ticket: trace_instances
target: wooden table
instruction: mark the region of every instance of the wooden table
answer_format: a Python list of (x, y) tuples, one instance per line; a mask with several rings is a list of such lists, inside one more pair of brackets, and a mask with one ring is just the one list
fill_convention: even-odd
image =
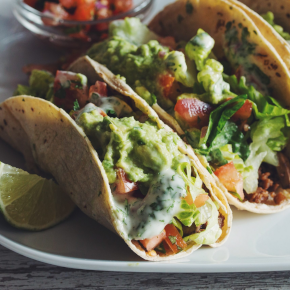
[(24, 257), (0, 246), (0, 290), (21, 290), (60, 289), (129, 289), (166, 289), (170, 290), (179, 289), (290, 289), (290, 271), (276, 272), (236, 273), (196, 274), (174, 274), (152, 273), (136, 273), (114, 272), (88, 271), (69, 269), (46, 264)]

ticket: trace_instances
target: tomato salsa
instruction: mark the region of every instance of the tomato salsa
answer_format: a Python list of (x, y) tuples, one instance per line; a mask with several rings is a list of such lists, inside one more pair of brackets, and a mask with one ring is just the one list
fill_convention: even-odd
[[(133, 0), (46, 0), (24, 0), (24, 3), (42, 12), (46, 15), (55, 17), (59, 20), (82, 21), (88, 21), (106, 19), (116, 15), (119, 15), (132, 9), (133, 4)], [(72, 37), (87, 41), (90, 41), (89, 32), (98, 32), (105, 33), (108, 29), (109, 23), (99, 23), (95, 25), (77, 25), (66, 27), (65, 30), (66, 34)], [(53, 26), (54, 25), (59, 25), (47, 18), (43, 18), (42, 20), (45, 25)]]

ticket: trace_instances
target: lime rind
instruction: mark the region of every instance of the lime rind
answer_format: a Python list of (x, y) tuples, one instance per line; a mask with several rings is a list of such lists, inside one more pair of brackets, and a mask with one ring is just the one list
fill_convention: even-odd
[(69, 216), (73, 211), (75, 206), (69, 197), (62, 190), (62, 189), (51, 180), (48, 180), (13, 167), (0, 162), (0, 208), (6, 220), (15, 227), (34, 231), (47, 229), (57, 224)]

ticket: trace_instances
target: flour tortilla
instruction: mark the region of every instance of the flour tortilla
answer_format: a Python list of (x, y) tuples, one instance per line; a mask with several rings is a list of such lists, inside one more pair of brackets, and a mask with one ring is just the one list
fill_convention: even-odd
[[(70, 117), (66, 112), (45, 100), (29, 96), (17, 96), (6, 100), (0, 106), (0, 124), (6, 124), (0, 127), (0, 137), (12, 145), (16, 143), (19, 137), (14, 134), (13, 127), (22, 134), (21, 146), (13, 146), (25, 156), (32, 156), (35, 165), (42, 170), (51, 174), (83, 212), (120, 236), (136, 254), (146, 260), (157, 261), (177, 259), (188, 255), (202, 246), (191, 242), (185, 250), (175, 255), (166, 257), (162, 256), (150, 257), (139, 244), (126, 239), (123, 234), (123, 222), (118, 220), (115, 214), (116, 209), (114, 203), (107, 176), (97, 153), (82, 130)], [(125, 84), (104, 67), (85, 56), (78, 60), (71, 66), (71, 71), (79, 67), (79, 73), (87, 72), (88, 79), (94, 82), (99, 78), (107, 81), (108, 85), (117, 91), (132, 98), (138, 108), (142, 108), (151, 118), (156, 120), (159, 128), (165, 127), (170, 130), (163, 122), (159, 120), (156, 113), (137, 95)], [(230, 232), (232, 221), (232, 214), (226, 198), (206, 169), (201, 164), (191, 148), (188, 148), (181, 140), (180, 145), (180, 151), (188, 155), (191, 160), (191, 164), (196, 168), (210, 192), (212, 198), (218, 202), (220, 206), (219, 210), (225, 218), (222, 235), (216, 243), (209, 246), (214, 247), (219, 246), (225, 242)], [(86, 69), (89, 64), (93, 66), (94, 70)]]
[[(224, 48), (224, 40), (225, 26), (227, 22), (235, 20), (235, 23), (241, 23), (248, 28), (250, 32), (255, 31), (256, 33), (250, 33), (250, 41), (257, 44), (257, 53), (263, 55), (267, 55), (266, 59), (252, 54), (247, 60), (255, 64), (265, 73), (270, 77), (271, 81), (269, 86), (273, 88), (273, 96), (285, 106), (290, 108), (290, 75), (287, 66), (282, 60), (280, 56), (268, 40), (264, 36), (260, 30), (261, 24), (261, 20), (256, 14), (245, 7), (241, 8), (242, 4), (235, 1), (225, 0), (205, 0), (201, 1), (195, 0), (180, 0), (169, 5), (154, 18), (149, 25), (149, 29), (162, 36), (172, 36), (178, 41), (183, 40), (187, 41), (193, 37), (200, 27), (207, 32), (214, 38), (215, 42), (214, 52), (220, 58), (225, 57)], [(223, 191), (230, 203), (239, 209), (261, 214), (266, 214), (279, 212), (284, 210), (290, 206), (290, 190), (287, 189), (282, 192), (288, 198), (279, 205), (269, 205), (246, 202), (241, 202), (227, 191), (215, 175), (216, 182)], [(167, 124), (180, 134), (179, 128), (176, 127), (176, 121), (167, 121)], [(170, 119), (170, 117), (165, 116), (166, 112), (157, 111), (161, 119)], [(207, 167), (208, 163), (203, 156), (198, 156), (202, 164)], [(264, 33), (269, 27), (264, 22), (262, 27)], [(270, 68), (272, 64), (278, 67), (276, 70)], [(264, 64), (267, 59), (267, 65)], [(287, 53), (285, 57), (289, 57)]]
[(274, 14), (275, 23), (283, 27), (286, 32), (290, 32), (290, 4), (289, 0), (241, 0), (239, 1), (243, 3), (259, 14), (264, 14), (270, 11)]
[[(265, 38), (272, 44), (274, 48), (281, 57), (286, 65), (289, 71), (290, 71), (290, 46), (288, 42), (276, 32), (276, 30), (257, 13), (253, 10), (249, 9), (249, 7), (240, 2), (244, 2), (245, 3), (249, 1), (240, 1), (232, 0), (235, 4), (237, 6), (245, 12), (259, 28), (260, 31)], [(290, 12), (290, 1), (286, 1), (288, 2), (289, 10)], [(288, 24), (290, 24), (290, 17), (288, 20)], [(253, 4), (257, 2), (255, 2), (251, 1)], [(264, 4), (267, 1), (263, 1)], [(290, 25), (288, 25), (289, 27), (290, 29)]]

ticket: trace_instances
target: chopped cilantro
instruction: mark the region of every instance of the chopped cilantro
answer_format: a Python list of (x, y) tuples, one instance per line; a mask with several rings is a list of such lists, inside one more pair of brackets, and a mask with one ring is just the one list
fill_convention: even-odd
[(169, 235), (168, 237), (170, 241), (172, 244), (176, 244), (176, 237), (174, 236)]
[(208, 165), (206, 168), (211, 175), (213, 173), (210, 167)]
[(80, 110), (80, 108), (77, 98), (74, 103), (73, 110), (76, 111)]

